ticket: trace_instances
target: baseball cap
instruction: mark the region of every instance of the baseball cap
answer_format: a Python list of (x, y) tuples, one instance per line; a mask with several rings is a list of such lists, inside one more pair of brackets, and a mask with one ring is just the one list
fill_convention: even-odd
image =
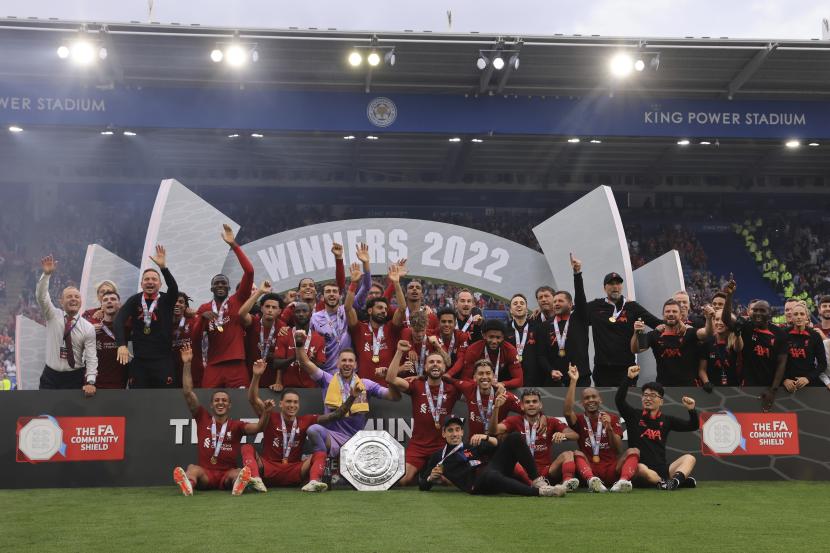
[(460, 417), (456, 416), (451, 416), (445, 420), (443, 424), (443, 428), (446, 429), (449, 425), (453, 424), (457, 424), (461, 426), (463, 429), (463, 421)]
[(607, 274), (604, 278), (603, 283), (605, 285), (615, 281), (622, 283), (623, 279), (620, 274), (619, 274), (615, 272), (612, 272)]

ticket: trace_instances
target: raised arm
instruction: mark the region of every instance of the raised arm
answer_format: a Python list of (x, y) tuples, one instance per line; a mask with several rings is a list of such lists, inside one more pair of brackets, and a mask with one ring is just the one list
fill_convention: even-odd
[(191, 369), (191, 364), (193, 357), (192, 349), (190, 345), (185, 345), (180, 351), (180, 355), (183, 363), (182, 382), (182, 391), (191, 414), (195, 417), (199, 409), (200, 405), (199, 399), (193, 391), (193, 383)]
[(587, 302), (582, 274), (582, 262), (571, 254), (570, 255), (570, 262), (573, 270), (574, 292), (574, 311), (582, 316), (583, 320), (587, 321)]
[(267, 365), (264, 359), (260, 359), (255, 361), (252, 368), (252, 379), (248, 389), (248, 396), (249, 402), (257, 415), (260, 416), (264, 408), (264, 402), (259, 397), (258, 390), (261, 377), (263, 375)]
[(409, 342), (405, 340), (399, 340), (395, 354), (387, 370), (385, 378), (387, 383), (401, 392), (406, 392), (410, 389), (410, 385), (408, 381), (397, 376), (400, 370), (401, 360), (403, 356), (407, 355), (411, 348)]
[(157, 265), (167, 287), (166, 295), (171, 307), (174, 306), (177, 300), (178, 292), (178, 286), (176, 281), (167, 267), (166, 262), (166, 249), (161, 244), (157, 244), (155, 250), (155, 255), (149, 256), (149, 259)]
[(255, 423), (246, 423), (243, 432), (247, 435), (254, 435), (264, 430), (271, 413), (277, 403), (272, 399), (267, 399), (263, 404), (263, 409), (259, 416), (259, 420)]
[(499, 414), (507, 399), (506, 393), (503, 392), (498, 394), (494, 401), (494, 408), (488, 421), (487, 432), (488, 435), (498, 437), (506, 432), (506, 425), (499, 423)]
[(626, 400), (628, 390), (631, 384), (636, 384), (640, 371), (640, 367), (636, 365), (628, 367), (627, 377), (620, 385), (615, 396), (615, 402), (618, 410), (629, 425), (629, 421), (635, 420), (639, 411), (629, 404)]
[(351, 329), (358, 325), (359, 321), (357, 312), (354, 307), (355, 303), (355, 295), (358, 284), (358, 280), (360, 277), (360, 270), (358, 264), (352, 264), (351, 268), (351, 281), (348, 288), (344, 303), (344, 307), (348, 328)]
[(671, 426), (671, 430), (683, 432), (695, 431), (699, 429), (699, 415), (695, 408), (695, 400), (687, 395), (681, 398), (681, 402), (688, 411), (689, 418), (685, 419), (668, 416), (667, 418), (670, 422)]
[(56, 268), (57, 264), (51, 254), (41, 259), (41, 264), (43, 273), (38, 281), (36, 288), (36, 299), (45, 319), (50, 320), (57, 316), (56, 309), (50, 298), (49, 291), (49, 284), (51, 275)]
[(430, 347), (430, 351), (439, 354), (443, 358), (446, 368), (450, 369), (452, 365), (451, 355), (443, 350), (441, 346), (440, 341), (437, 336), (428, 336), (427, 340)]
[(247, 256), (235, 240), (235, 236), (229, 225), (223, 223), (223, 229), (222, 238), (233, 250), (243, 270), (243, 275), (239, 283), (237, 292), (235, 294), (239, 301), (244, 302), (250, 297), (253, 284), (254, 272), (254, 267)]
[(370, 265), (369, 249), (367, 244), (363, 243), (358, 245), (356, 255), (362, 266), (363, 272), (358, 289), (355, 296), (354, 305), (362, 309), (365, 305), (366, 298), (372, 285)]
[(392, 324), (399, 328), (403, 326), (405, 320), (406, 302), (405, 297), (400, 282), (400, 278), (403, 272), (400, 265), (394, 264), (389, 267), (388, 279), (392, 282), (395, 290), (396, 300), (398, 306), (392, 318)]
[(702, 342), (714, 334), (714, 310), (711, 305), (706, 305), (704, 308), (705, 324), (703, 328), (695, 330), (698, 340)]
[[(334, 243), (332, 245), (331, 251), (335, 258), (335, 280), (338, 287), (341, 291), (345, 289), (345, 280), (346, 282), (343, 254), (343, 248), (342, 244)], [(311, 305), (312, 309), (315, 307)]]
[(568, 424), (572, 427), (576, 425), (577, 421), (577, 417), (574, 409), (576, 389), (577, 381), (579, 377), (579, 371), (576, 365), (569, 363), (568, 373), (569, 379), (569, 384), (564, 403), (564, 416)]
[(250, 296), (240, 307), (238, 314), (242, 320), (243, 327), (248, 327), (252, 323), (252, 319), (250, 312), (259, 299), (264, 295), (271, 292), (271, 284), (268, 280), (264, 280), (255, 293)]
[(725, 287), (724, 291), (726, 294), (725, 304), (721, 316), (722, 321), (729, 329), (733, 328), (733, 318), (732, 314), (733, 296), (736, 289), (736, 283), (731, 274), (730, 273), (730, 278)]

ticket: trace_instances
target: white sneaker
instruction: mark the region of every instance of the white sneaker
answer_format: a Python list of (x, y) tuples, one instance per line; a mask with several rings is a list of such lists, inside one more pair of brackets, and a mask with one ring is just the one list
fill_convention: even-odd
[(564, 485), (558, 484), (560, 485), (548, 486), (544, 486), (539, 489), (539, 495), (546, 497), (564, 497), (567, 491)]
[(631, 492), (633, 487), (631, 482), (627, 480), (619, 479), (610, 489), (610, 491), (616, 493), (626, 493)]
[(534, 488), (538, 488), (540, 489), (544, 487), (549, 487), (550, 485), (549, 481), (545, 478), (541, 476), (540, 476), (533, 480), (532, 485)]
[(575, 491), (579, 486), (579, 481), (576, 477), (568, 479), (568, 480), (563, 482), (563, 484), (568, 492)]
[(240, 470), (235, 479), (233, 484), (232, 491), (232, 496), (241, 496), (251, 479), (251, 473), (249, 467), (245, 466)]
[(328, 490), (328, 485), (322, 481), (311, 480), (305, 485), (301, 489), (302, 491), (307, 492), (322, 492)]
[(264, 483), (261, 477), (252, 477), (250, 480), (249, 485), (255, 490), (263, 493), (267, 492), (267, 488)]
[(604, 493), (608, 491), (599, 477), (593, 476), (595, 477), (590, 478), (588, 482), (588, 487), (591, 492), (598, 493)]
[(181, 467), (175, 467), (173, 474), (175, 483), (177, 484), (182, 492), (184, 496), (193, 496), (193, 491), (192, 484), (186, 474), (185, 470)]

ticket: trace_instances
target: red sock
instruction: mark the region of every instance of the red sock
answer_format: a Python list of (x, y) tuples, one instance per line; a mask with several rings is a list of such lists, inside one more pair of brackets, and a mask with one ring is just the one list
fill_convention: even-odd
[(189, 482), (190, 480), (191, 486), (191, 487), (195, 489), (197, 484), (197, 480), (195, 478), (189, 477), (188, 478)]
[(532, 482), (527, 473), (520, 463), (516, 463), (514, 470), (514, 476), (519, 480), (528, 485), (532, 485)]
[(574, 477), (575, 469), (575, 465), (574, 461), (565, 461), (562, 465), (562, 478), (563, 482), (564, 482)]
[(326, 460), (326, 451), (316, 451), (312, 453), (309, 477), (310, 480), (322, 481), (324, 473)]
[(244, 466), (247, 466), (250, 470), (252, 477), (259, 477), (260, 475), (253, 446), (249, 444), (241, 445), (241, 454)]
[(633, 477), (636, 474), (639, 462), (639, 456), (635, 453), (627, 456), (621, 468), (620, 475), (620, 479), (628, 480), (630, 481)]
[(574, 455), (574, 462), (577, 470), (581, 478), (586, 481), (594, 477), (594, 475), (588, 462), (586, 458), (582, 456)]

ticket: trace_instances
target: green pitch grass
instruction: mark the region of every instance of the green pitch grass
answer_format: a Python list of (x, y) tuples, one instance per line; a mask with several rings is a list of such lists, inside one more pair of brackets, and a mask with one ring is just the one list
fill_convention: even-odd
[(445, 488), (426, 493), (410, 489), (375, 494), (337, 490), (321, 494), (306, 494), (293, 490), (273, 490), (265, 494), (248, 493), (234, 498), (227, 492), (198, 492), (192, 497), (182, 497), (176, 487), (25, 490), (0, 491), (0, 552), (111, 552), (150, 551), (154, 553), (259, 551), (280, 552), (343, 551), (368, 552), (496, 552), (574, 551), (579, 553), (654, 552), (830, 552), (830, 527), (826, 524), (830, 505), (830, 483), (756, 483), (705, 483), (697, 489), (672, 492), (638, 490), (626, 495), (594, 495), (581, 490), (562, 498), (475, 497)]

